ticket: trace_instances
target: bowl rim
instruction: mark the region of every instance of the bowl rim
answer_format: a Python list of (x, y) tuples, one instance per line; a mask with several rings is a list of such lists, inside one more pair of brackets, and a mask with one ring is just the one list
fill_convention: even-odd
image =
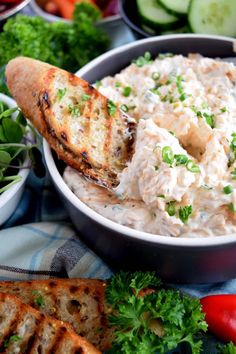
[[(72, 192), (63, 179), (58, 170), (55, 163), (50, 146), (44, 138), (43, 141), (43, 148), (45, 159), (49, 172), (57, 187), (66, 198), (68, 200), (74, 205), (74, 207), (101, 225), (126, 237), (130, 237), (134, 240), (157, 244), (172, 247), (185, 247), (198, 248), (215, 247), (233, 243), (236, 243), (236, 233), (226, 235), (207, 237), (191, 237), (193, 238), (182, 237), (164, 236), (137, 230), (117, 223), (99, 214), (84, 203)], [(143, 44), (144, 43), (150, 43), (170, 39), (187, 38), (214, 39), (227, 41), (233, 44), (235, 42), (234, 38), (214, 35), (192, 34), (175, 34), (171, 35), (165, 35), (147, 38), (132, 42), (109, 51), (103, 54), (92, 61), (76, 72), (76, 75), (82, 77), (88, 71), (107, 58), (122, 52), (126, 51), (126, 49), (134, 48)]]
[[(48, 21), (51, 22), (61, 21), (66, 23), (70, 23), (71, 21), (72, 20), (65, 19), (59, 16), (53, 15), (45, 11), (38, 5), (36, 0), (28, 0), (31, 1), (30, 5), (34, 12), (38, 15), (42, 17)], [(119, 20), (121, 20), (121, 17), (118, 13), (117, 15), (109, 16), (100, 20), (96, 22), (96, 25), (101, 25), (106, 24)]]
[(4, 20), (10, 17), (20, 11), (27, 5), (32, 1), (30, 0), (25, 0), (21, 1), (18, 5), (16, 5), (8, 10), (5, 11), (0, 14), (0, 21)]
[[(7, 204), (10, 199), (16, 194), (25, 182), (30, 172), (30, 168), (23, 168), (25, 169), (21, 169), (17, 174), (23, 178), (17, 183), (13, 185), (7, 190), (0, 195), (0, 210), (6, 204)], [(0, 93), (0, 101), (2, 101), (6, 103), (9, 107), (13, 108), (13, 107), (17, 106), (16, 102), (10, 97), (4, 94)], [(27, 156), (23, 164), (24, 167), (29, 165), (30, 160), (28, 156)]]

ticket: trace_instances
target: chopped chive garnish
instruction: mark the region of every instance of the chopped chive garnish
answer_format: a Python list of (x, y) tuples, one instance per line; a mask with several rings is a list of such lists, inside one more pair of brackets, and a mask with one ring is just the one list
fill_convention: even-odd
[(203, 113), (203, 115), (205, 118), (207, 124), (213, 129), (215, 127), (214, 116), (215, 115), (211, 114)]
[(159, 72), (153, 72), (152, 75), (152, 79), (156, 81), (160, 79), (160, 75), (161, 76)]
[(189, 160), (187, 156), (182, 154), (176, 154), (178, 155), (174, 155), (175, 160), (176, 162), (176, 166), (181, 165), (185, 165)]
[(109, 100), (108, 99), (108, 104), (107, 104), (109, 115), (114, 116), (117, 110), (117, 106), (116, 105), (113, 101)]
[(232, 178), (234, 180), (236, 180), (236, 168), (231, 172)]
[(115, 84), (115, 88), (116, 86), (117, 88), (121, 86), (121, 83), (120, 82), (116, 82)]
[(163, 162), (168, 163), (166, 164), (172, 165), (174, 161), (174, 155), (172, 150), (171, 147), (167, 146), (165, 146), (162, 150), (162, 158)]
[(228, 185), (224, 187), (223, 190), (224, 194), (231, 194), (233, 191), (233, 189), (231, 185)]
[(127, 112), (129, 111), (129, 107), (127, 105), (123, 104), (120, 106), (120, 108), (121, 110), (126, 113)]
[(96, 88), (100, 88), (98, 87), (102, 86), (102, 84), (100, 80), (96, 80), (95, 84)]
[(159, 170), (159, 168), (156, 164), (154, 167), (155, 171)]
[(144, 65), (152, 63), (151, 57), (151, 53), (150, 52), (146, 52), (145, 51), (144, 56), (141, 56), (134, 60), (133, 59), (133, 63), (134, 63), (139, 67), (143, 67)]
[(129, 97), (132, 91), (132, 88), (130, 86), (126, 86), (125, 88), (124, 86), (123, 93), (122, 92), (123, 96), (128, 97)]
[(191, 172), (195, 173), (199, 173), (200, 171), (200, 170), (199, 166), (195, 164), (192, 160), (189, 160), (187, 163), (186, 168), (187, 166), (187, 170), (189, 170)]
[(159, 198), (163, 198), (164, 200), (165, 196), (166, 195), (161, 194), (161, 195), (156, 196)]
[(227, 108), (225, 107), (223, 107), (219, 110), (223, 113), (227, 112)]

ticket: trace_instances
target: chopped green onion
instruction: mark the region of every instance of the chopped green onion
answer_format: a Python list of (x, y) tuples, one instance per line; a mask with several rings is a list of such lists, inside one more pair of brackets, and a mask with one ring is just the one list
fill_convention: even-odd
[(153, 72), (152, 75), (152, 79), (156, 81), (160, 79), (160, 75), (161, 76), (159, 72)]
[(223, 113), (227, 112), (227, 108), (225, 107), (223, 107), (219, 110)]
[(128, 97), (129, 97), (132, 91), (132, 88), (130, 86), (126, 86), (125, 88), (124, 86), (123, 93), (122, 92), (123, 96)]
[(163, 198), (164, 200), (165, 196), (166, 195), (161, 194), (163, 195), (157, 195), (158, 198)]
[(185, 165), (189, 160), (187, 156), (182, 154), (178, 154), (174, 155), (174, 157), (176, 162), (176, 166), (181, 165)]
[(236, 180), (236, 168), (231, 172), (232, 178), (234, 180)]
[(95, 85), (97, 89), (101, 86), (102, 86), (102, 84), (100, 80), (96, 80)]
[(200, 170), (199, 166), (195, 164), (192, 160), (189, 160), (187, 163), (186, 168), (187, 166), (187, 170), (189, 170), (191, 172), (195, 173), (199, 173), (200, 171)]
[(154, 167), (155, 171), (159, 170), (159, 168), (156, 164)]
[(149, 52), (145, 52), (144, 56), (141, 56), (134, 60), (132, 62), (138, 66), (139, 67), (143, 67), (144, 65), (152, 63), (151, 57), (151, 53)]
[(126, 113), (127, 112), (129, 111), (129, 107), (127, 105), (123, 104), (120, 106), (120, 108), (121, 110)]
[(203, 113), (203, 115), (205, 118), (207, 124), (213, 129), (215, 126), (214, 115), (212, 114)]
[(117, 110), (117, 106), (116, 105), (113, 101), (109, 100), (108, 99), (108, 104), (107, 104), (109, 115), (114, 116)]
[(163, 162), (164, 162), (168, 164), (172, 165), (174, 161), (174, 155), (172, 150), (171, 147), (167, 146), (165, 146), (162, 150), (162, 158)]
[(186, 224), (190, 215), (192, 214), (192, 207), (191, 205), (187, 205), (189, 206), (181, 207), (179, 210), (179, 217), (182, 222)]
[(233, 189), (231, 185), (228, 185), (224, 187), (223, 190), (225, 194), (231, 194), (233, 191)]
[(121, 86), (121, 83), (120, 82), (116, 82), (115, 84), (115, 88), (116, 86), (117, 88)]
[(176, 212), (175, 210), (175, 206), (174, 205), (175, 201), (172, 201), (166, 204), (166, 210), (169, 215), (170, 216), (174, 216)]
[(23, 339), (24, 338), (18, 335), (13, 335), (8, 339), (4, 340), (3, 345), (4, 348), (8, 348), (9, 344), (12, 342), (17, 342)]

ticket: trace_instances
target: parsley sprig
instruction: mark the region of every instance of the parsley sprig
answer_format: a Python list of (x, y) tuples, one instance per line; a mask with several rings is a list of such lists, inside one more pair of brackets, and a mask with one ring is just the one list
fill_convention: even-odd
[(182, 294), (178, 290), (162, 289), (160, 280), (156, 277), (154, 272), (139, 272), (131, 273), (119, 272), (109, 280), (106, 291), (106, 302), (110, 308), (111, 314), (109, 318), (110, 325), (115, 326), (115, 337), (113, 347), (107, 352), (129, 354), (133, 353), (142, 354), (153, 354), (157, 352), (161, 354), (176, 348), (179, 344), (184, 343), (191, 348), (193, 353), (197, 354), (201, 353), (202, 341), (196, 337), (202, 331), (206, 331), (207, 325), (204, 319), (204, 315), (201, 311), (200, 303), (198, 299), (194, 299)]
[[(18, 175), (18, 171), (23, 168), (27, 168), (32, 167), (36, 176), (43, 177), (45, 173), (45, 168), (42, 162), (42, 158), (41, 153), (38, 148), (37, 140), (37, 135), (33, 127), (28, 124), (22, 113), (17, 107), (13, 108), (9, 108), (4, 102), (0, 102), (0, 194), (10, 188), (13, 184), (17, 183), (21, 180), (21, 176)], [(35, 141), (31, 141), (27, 134), (28, 129), (32, 129), (35, 136)], [(23, 166), (27, 153), (31, 161), (31, 166)], [(13, 112), (16, 116), (15, 119), (12, 118)]]

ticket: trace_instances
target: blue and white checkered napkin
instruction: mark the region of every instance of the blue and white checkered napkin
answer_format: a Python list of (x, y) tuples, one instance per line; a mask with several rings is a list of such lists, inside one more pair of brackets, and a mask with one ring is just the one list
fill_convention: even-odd
[[(80, 240), (78, 232), (74, 229), (60, 200), (48, 177), (42, 179), (38, 179), (31, 175), (29, 179), (22, 199), (13, 216), (5, 223), (0, 231), (0, 279), (34, 279), (45, 278), (54, 276), (59, 277), (86, 277), (107, 279), (112, 273), (112, 270)], [(199, 297), (212, 293), (236, 293), (236, 279), (227, 282), (202, 285), (170, 285), (178, 288), (187, 293)]]

